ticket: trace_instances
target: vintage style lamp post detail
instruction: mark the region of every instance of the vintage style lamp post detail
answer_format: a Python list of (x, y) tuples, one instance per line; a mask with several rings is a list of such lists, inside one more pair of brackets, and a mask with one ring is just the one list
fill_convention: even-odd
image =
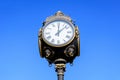
[(58, 11), (55, 15), (48, 17), (45, 21), (44, 23), (43, 21), (43, 25), (39, 32), (38, 38), (38, 42), (39, 46), (40, 55), (42, 58), (46, 58), (50, 65), (51, 64), (55, 64), (55, 68), (58, 76), (58, 80), (63, 80), (64, 78), (65, 67), (66, 63), (68, 63), (72, 64), (74, 59), (75, 59), (76, 56), (80, 56), (80, 44), (79, 31), (77, 26), (75, 25), (70, 17), (65, 15), (60, 11)]

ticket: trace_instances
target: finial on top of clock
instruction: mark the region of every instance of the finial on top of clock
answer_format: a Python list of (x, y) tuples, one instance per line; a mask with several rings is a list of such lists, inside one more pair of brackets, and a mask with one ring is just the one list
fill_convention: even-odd
[(54, 14), (58, 16), (63, 16), (64, 14), (60, 11), (58, 11)]

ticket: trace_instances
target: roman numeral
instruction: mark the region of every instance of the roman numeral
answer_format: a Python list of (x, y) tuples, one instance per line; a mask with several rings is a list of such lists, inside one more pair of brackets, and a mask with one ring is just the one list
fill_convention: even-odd
[(66, 38), (70, 38), (70, 36), (66, 35)]
[(54, 42), (54, 39), (52, 39), (51, 42)]
[(46, 32), (48, 33), (44, 33), (46, 34), (50, 34), (50, 32)]
[(58, 39), (57, 41), (58, 45), (60, 42)]
[(56, 27), (54, 26), (56, 25), (52, 24), (53, 27)]
[(67, 31), (67, 33), (71, 33), (71, 31)]
[(70, 27), (66, 25), (65, 28), (68, 29)]
[(65, 23), (62, 25), (64, 28)]
[(66, 42), (64, 39), (62, 40), (65, 42)]
[(47, 39), (50, 39), (51, 37), (52, 36), (48, 36)]
[(46, 28), (50, 30), (52, 29), (50, 28)]

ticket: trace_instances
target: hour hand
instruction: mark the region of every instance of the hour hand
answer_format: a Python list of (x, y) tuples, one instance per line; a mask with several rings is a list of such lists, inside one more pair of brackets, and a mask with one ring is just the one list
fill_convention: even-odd
[(66, 27), (65, 25), (65, 27), (58, 31), (55, 35), (60, 35), (58, 34), (66, 28)]
[[(60, 23), (58, 23), (58, 33), (59, 31)], [(59, 37), (59, 32), (58, 35)]]
[(58, 34), (54, 34), (57, 36), (59, 36), (59, 30), (60, 24), (61, 23), (58, 23), (58, 27), (57, 32)]

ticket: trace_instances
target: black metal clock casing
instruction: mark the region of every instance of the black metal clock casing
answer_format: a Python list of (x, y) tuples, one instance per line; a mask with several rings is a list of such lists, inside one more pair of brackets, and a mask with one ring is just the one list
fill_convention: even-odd
[(71, 18), (63, 14), (63, 13), (59, 11), (53, 16), (51, 16), (47, 18), (44, 22), (42, 27), (39, 31), (38, 42), (39, 46), (40, 56), (44, 58), (45, 57), (48, 61), (51, 64), (56, 62), (56, 60), (61, 59), (65, 60), (65, 63), (72, 63), (75, 58), (75, 57), (80, 55), (80, 44), (79, 31), (77, 26), (72, 22)]

